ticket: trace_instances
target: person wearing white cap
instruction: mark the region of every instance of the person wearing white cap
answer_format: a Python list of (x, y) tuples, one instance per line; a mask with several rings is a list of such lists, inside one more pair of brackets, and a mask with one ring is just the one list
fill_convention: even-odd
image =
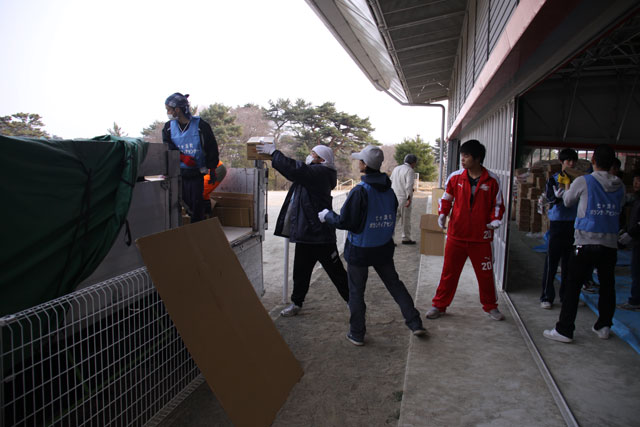
[(337, 183), (337, 173), (332, 150), (328, 146), (320, 145), (313, 147), (305, 162), (297, 161), (286, 156), (272, 144), (258, 144), (256, 148), (258, 152), (272, 155), (272, 166), (286, 178), (293, 183), (286, 197), (276, 222), (274, 235), (289, 238), (291, 242), (296, 244), (295, 249), (293, 273), (293, 289), (290, 304), (281, 311), (281, 316), (288, 317), (297, 315), (301, 309), (308, 290), (313, 269), (316, 263), (320, 262), (342, 298), (348, 302), (349, 294), (347, 275), (337, 250), (335, 229), (327, 224), (320, 223), (316, 211), (333, 206), (331, 192)]
[(414, 168), (416, 167), (418, 159), (414, 154), (407, 154), (404, 158), (404, 163), (394, 168), (390, 178), (392, 183), (392, 187), (397, 197), (399, 206), (398, 211), (399, 222), (402, 228), (402, 244), (412, 245), (416, 243), (411, 237), (411, 212), (413, 197), (413, 190), (415, 178)]
[(339, 229), (349, 230), (345, 246), (344, 255), (347, 262), (347, 270), (349, 285), (350, 329), (346, 337), (353, 345), (364, 346), (366, 308), (364, 297), (369, 265), (373, 267), (400, 308), (408, 328), (418, 337), (426, 334), (420, 316), (409, 293), (397, 274), (393, 260), (394, 249), (393, 234), (398, 203), (388, 176), (379, 171), (384, 159), (383, 151), (378, 147), (369, 145), (360, 152), (352, 154), (352, 158), (359, 160), (360, 171), (364, 173), (359, 184), (351, 190), (339, 214), (325, 208), (317, 214), (320, 221), (329, 223)]

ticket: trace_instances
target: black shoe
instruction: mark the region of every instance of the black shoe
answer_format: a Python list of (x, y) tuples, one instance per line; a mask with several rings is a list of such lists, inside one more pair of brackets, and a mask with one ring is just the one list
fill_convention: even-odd
[(413, 330), (412, 331), (413, 335), (418, 337), (427, 335), (427, 331), (424, 327), (420, 327)]
[(410, 240), (404, 240), (403, 239), (402, 244), (408, 245), (412, 245), (416, 244), (416, 241)]
[(348, 333), (346, 336), (346, 339), (356, 346), (363, 346), (365, 341), (357, 339), (350, 334), (352, 333)]

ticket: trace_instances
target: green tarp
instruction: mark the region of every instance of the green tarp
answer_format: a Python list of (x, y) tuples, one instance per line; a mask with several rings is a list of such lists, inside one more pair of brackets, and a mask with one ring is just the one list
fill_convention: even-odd
[(0, 136), (0, 316), (14, 313), (68, 293), (93, 272), (107, 254), (125, 221), (130, 204), (139, 166), (146, 155), (147, 143), (137, 139), (108, 136), (97, 137), (89, 140), (53, 140)]

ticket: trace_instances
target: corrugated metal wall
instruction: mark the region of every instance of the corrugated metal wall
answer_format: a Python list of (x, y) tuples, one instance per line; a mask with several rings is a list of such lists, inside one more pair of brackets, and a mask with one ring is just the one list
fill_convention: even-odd
[(484, 120), (471, 130), (465, 132), (461, 137), (462, 142), (471, 139), (476, 139), (485, 145), (487, 151), (484, 166), (498, 176), (506, 209), (503, 219), (503, 224), (494, 235), (493, 249), (494, 259), (494, 273), (496, 280), (496, 285), (500, 290), (505, 288), (504, 274), (507, 255), (507, 230), (509, 214), (509, 199), (511, 180), (511, 171), (513, 147), (513, 137), (515, 104), (513, 100), (497, 109)]
[(461, 39), (454, 68), (452, 78), (448, 125), (451, 126), (485, 65), (500, 35), (518, 4), (518, 0), (469, 0), (467, 12), (462, 30)]

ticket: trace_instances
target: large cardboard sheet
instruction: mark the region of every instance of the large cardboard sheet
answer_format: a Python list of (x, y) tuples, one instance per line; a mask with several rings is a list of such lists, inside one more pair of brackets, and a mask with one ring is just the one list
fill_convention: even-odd
[(228, 242), (217, 218), (204, 221), (141, 238), (136, 241), (154, 284), (191, 355), (232, 422), (237, 426), (267, 426), (272, 423), (278, 411), (287, 398), (290, 390), (301, 378), (303, 371), (261, 303)]

